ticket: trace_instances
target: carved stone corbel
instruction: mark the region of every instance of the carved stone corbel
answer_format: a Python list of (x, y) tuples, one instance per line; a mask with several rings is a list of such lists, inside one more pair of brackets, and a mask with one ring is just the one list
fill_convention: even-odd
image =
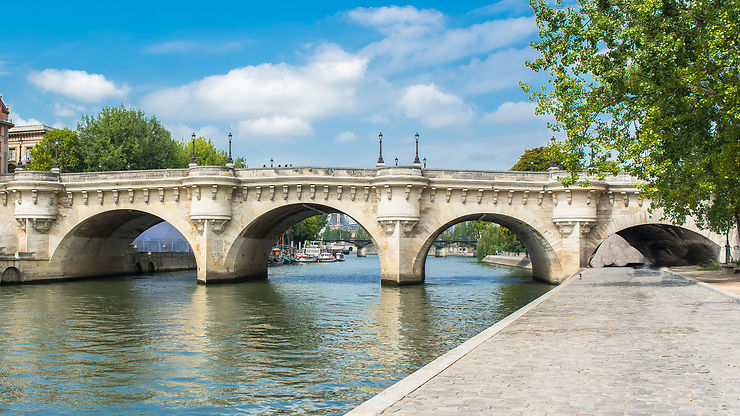
[(180, 194), (179, 189), (180, 191), (179, 187), (175, 187), (173, 188), (174, 198), (175, 202), (179, 202)]
[(262, 188), (261, 186), (257, 186), (255, 189), (256, 193), (256, 200), (259, 201), (261, 200)]
[(158, 188), (159, 200), (160, 202), (164, 202), (164, 188), (160, 187)]
[(233, 186), (227, 191), (226, 196), (227, 201), (232, 201), (234, 197), (235, 192), (237, 187), (235, 186)]
[(594, 190), (589, 190), (587, 194), (586, 201), (586, 205), (590, 205), (592, 201), (592, 197), (594, 193)]
[(392, 189), (389, 185), (385, 185), (384, 187), (386, 191), (388, 201), (392, 199)]
[(73, 205), (73, 194), (71, 191), (67, 191), (66, 193), (67, 197), (67, 206), (70, 207)]
[(614, 204), (614, 196), (613, 191), (609, 190), (607, 193), (607, 195), (610, 206), (613, 206)]
[(481, 204), (484, 192), (484, 189), (480, 188), (478, 189), (477, 204)]
[(423, 193), (426, 188), (426, 186), (423, 186), (419, 188), (418, 197), (417, 196), (417, 201), (420, 201), (422, 199)]
[(31, 196), (33, 205), (37, 205), (38, 195), (38, 191), (35, 189), (32, 190), (32, 194)]
[(143, 193), (143, 199), (146, 204), (148, 204), (150, 199), (149, 189), (148, 188), (144, 188), (142, 189)]
[(329, 192), (329, 186), (325, 185), (324, 184), (323, 191), (323, 200), (328, 200)]
[(365, 201), (369, 201), (369, 194), (370, 188), (369, 186), (365, 186), (364, 189), (364, 199)]
[(545, 192), (546, 191), (542, 190), (538, 192), (538, 206), (542, 206), (543, 200), (543, 199)]
[(567, 198), (568, 205), (572, 205), (572, 194), (570, 190), (568, 189), (565, 190), (566, 196), (566, 200)]
[(0, 191), (0, 198), (1, 198), (3, 202), (3, 206), (7, 206), (7, 192), (3, 191)]
[(204, 229), (205, 221), (207, 220), (201, 219), (193, 219), (192, 221), (198, 233), (203, 233)]
[(528, 195), (530, 191), (526, 190), (522, 192), (522, 205), (527, 205), (528, 199)]
[(272, 201), (274, 200), (275, 189), (274, 185), (270, 185), (269, 188), (269, 200)]
[(408, 185), (406, 186), (405, 195), (405, 199), (408, 200), (413, 186), (412, 185)]
[(243, 186), (242, 189), (242, 202), (246, 202), (248, 197), (248, 186)]
[(621, 194), (623, 197), (624, 207), (628, 207), (629, 205), (629, 193), (622, 191)]
[(463, 188), (461, 192), (461, 200), (462, 204), (465, 204), (466, 202), (468, 189), (467, 188)]
[(643, 199), (642, 195), (639, 191), (635, 191), (634, 194), (636, 195), (638, 203), (638, 206), (642, 207), (643, 205)]
[(355, 186), (351, 186), (350, 189), (350, 197), (351, 201), (355, 201), (356, 195), (356, 188)]
[(296, 195), (298, 200), (301, 200), (302, 196), (302, 185), (297, 185), (296, 187), (296, 191), (297, 195)]
[(134, 190), (129, 188), (127, 190), (129, 197), (129, 202), (132, 203), (134, 202)]
[(16, 218), (16, 220), (18, 224), (22, 231), (23, 232), (25, 233), (26, 231), (27, 218)]
[(212, 200), (216, 200), (217, 198), (218, 189), (218, 185), (212, 185), (212, 194), (211, 198)]
[(17, 205), (22, 205), (22, 193), (21, 191), (13, 190), (13, 193), (15, 197), (15, 201)]
[(315, 198), (316, 190), (316, 186), (313, 184), (311, 184), (310, 187), (309, 196), (311, 200), (314, 200)]
[(415, 227), (418, 222), (419, 221), (411, 220), (403, 220), (405, 221), (401, 221), (401, 229), (404, 235), (404, 236), (408, 237), (412, 235), (414, 227)]
[(198, 185), (194, 185), (192, 186), (194, 194), (197, 200), (200, 201), (201, 199), (201, 192), (200, 187), (196, 186)]
[(88, 194), (86, 190), (82, 190), (83, 204), (84, 205), (88, 205)]
[(494, 189), (493, 192), (493, 204), (496, 205), (497, 205), (499, 193), (500, 192), (499, 189)]
[(99, 205), (103, 205), (104, 203), (104, 193), (102, 190), (98, 190), (96, 191), (98, 196), (99, 201)]
[(557, 195), (556, 193), (552, 191), (548, 191), (548, 192), (551, 196), (553, 205), (556, 206), (558, 205), (558, 200)]
[(448, 187), (446, 190), (446, 202), (448, 202), (449, 203), (451, 198), (452, 188)]
[(576, 222), (570, 221), (556, 221), (555, 223), (560, 233), (562, 238), (566, 238), (568, 236), (572, 233), (574, 228), (575, 228)]
[(593, 222), (589, 222), (583, 221), (579, 223), (580, 225), (580, 232), (583, 237), (587, 236), (590, 232), (591, 231), (594, 224)]
[(188, 200), (192, 200), (192, 193), (190, 188), (186, 186), (184, 188), (186, 191)]
[(210, 228), (213, 232), (217, 234), (221, 234), (224, 230), (226, 226), (229, 221), (228, 219), (211, 219), (209, 220), (210, 224)]
[(289, 187), (288, 185), (284, 185), (283, 184), (282, 189), (283, 200), (287, 200), (289, 195)]
[(115, 190), (112, 190), (114, 204), (117, 205), (118, 205), (119, 201), (119, 192), (117, 189), (113, 189)]
[(343, 189), (342, 185), (338, 185), (337, 188), (337, 200), (341, 200), (343, 195)]
[(31, 220), (32, 227), (38, 232), (44, 234), (48, 233), (51, 227), (55, 221), (55, 218), (35, 218)]
[(380, 201), (380, 192), (381, 192), (379, 188), (375, 186), (372, 187), (375, 193), (375, 199), (378, 201)]
[(430, 202), (434, 202), (435, 201), (435, 197), (437, 188), (435, 187), (431, 187), (430, 190)]
[(383, 220), (379, 221), (381, 227), (386, 234), (386, 235), (390, 235), (394, 232), (396, 224), (397, 221), (393, 220)]
[(515, 191), (512, 189), (510, 189), (508, 195), (508, 197), (507, 204), (510, 205), (512, 204)]

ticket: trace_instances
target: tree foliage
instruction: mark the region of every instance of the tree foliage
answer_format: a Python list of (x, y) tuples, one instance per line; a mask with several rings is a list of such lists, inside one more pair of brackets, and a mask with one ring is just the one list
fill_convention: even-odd
[(295, 243), (304, 242), (308, 240), (317, 240), (319, 237), (322, 229), (326, 226), (328, 217), (327, 213), (310, 217), (299, 222), (290, 227), (289, 232), (291, 240)]
[(525, 250), (524, 246), (514, 233), (507, 228), (500, 226), (496, 224), (488, 223), (482, 231), (476, 247), (476, 254), (479, 261), (483, 259), (485, 256), (503, 251), (518, 252)]
[(512, 171), (536, 171), (543, 172), (548, 170), (552, 162), (555, 161), (559, 168), (559, 166), (562, 159), (562, 154), (556, 151), (554, 147), (543, 146), (530, 149), (526, 149), (515, 164), (511, 168)]
[(54, 166), (56, 147), (56, 140), (59, 140), (59, 166), (62, 171), (67, 172), (77, 172), (82, 170), (82, 162), (78, 142), (78, 137), (76, 132), (67, 128), (62, 129), (57, 129), (47, 132), (43, 139), (30, 151), (31, 160), (29, 165), (29, 169), (39, 171), (48, 171)]
[(482, 231), (489, 223), (482, 221), (468, 221), (456, 224), (450, 229), (443, 231), (437, 238), (437, 240), (449, 240), (472, 241), (479, 239)]
[(551, 7), (548, 0), (531, 0), (541, 38), (531, 45), (541, 54), (527, 65), (535, 71), (548, 74), (548, 81), (539, 88), (521, 84), (537, 103), (537, 114), (552, 114), (556, 121), (550, 127), (557, 132), (564, 132), (567, 138), (559, 145), (565, 155), (562, 166), (570, 172), (564, 183), (576, 182), (579, 162), (591, 151), (601, 176), (622, 169), (645, 181), (642, 189), (657, 207), (662, 207), (667, 217), (679, 224), (689, 215), (716, 232), (725, 232), (734, 223), (740, 232), (740, 140), (740, 79), (738, 68), (740, 57), (740, 5), (738, 0), (581, 0), (564, 3), (558, 0)]
[(104, 170), (125, 170), (129, 167), (134, 170), (172, 168), (179, 167), (179, 147), (170, 134), (155, 117), (147, 117), (143, 111), (134, 109), (127, 109), (122, 105), (118, 107), (104, 107), (96, 117), (84, 115), (77, 128), (79, 139), (79, 150), (82, 157), (82, 170), (86, 171)]

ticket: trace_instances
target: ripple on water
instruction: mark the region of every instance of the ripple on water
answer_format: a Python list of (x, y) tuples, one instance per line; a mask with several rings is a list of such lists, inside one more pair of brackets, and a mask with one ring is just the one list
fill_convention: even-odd
[(396, 288), (380, 286), (378, 257), (357, 258), (349, 255), (345, 263), (271, 267), (269, 281), (207, 287), (196, 285), (193, 273), (173, 273), (140, 278), (122, 277), (46, 285), (0, 286), (0, 333), (4, 350), (0, 357), (0, 411), (12, 414), (118, 414), (122, 413), (191, 414), (216, 413), (243, 414), (342, 414), (550, 289), (549, 285), (534, 283), (517, 271), (481, 265), (465, 258), (428, 259), (426, 285)]

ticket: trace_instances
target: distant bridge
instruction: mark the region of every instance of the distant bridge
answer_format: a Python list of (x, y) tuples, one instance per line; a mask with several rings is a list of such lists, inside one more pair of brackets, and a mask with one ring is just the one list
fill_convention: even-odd
[(696, 264), (713, 257), (721, 260), (724, 237), (689, 223), (679, 228), (662, 221), (660, 211), (651, 211), (630, 176), (620, 175), (601, 181), (591, 178), (590, 187), (564, 187), (557, 179), (564, 172), (532, 172), (437, 170), (414, 167), (387, 167), (380, 165), (375, 170), (319, 167), (289, 167), (250, 169), (192, 166), (188, 169), (112, 172), (68, 173), (17, 170), (14, 174), (0, 175), (0, 246), (5, 254), (0, 256), (0, 282), (25, 282), (134, 272), (126, 249), (141, 232), (162, 221), (168, 221), (190, 242), (197, 265), (197, 278), (200, 283), (225, 282), (251, 278), (266, 278), (269, 251), (280, 235), (292, 225), (319, 212), (343, 212), (367, 230), (378, 251), (382, 281), (400, 284), (424, 282), (426, 256), (440, 234), (461, 221), (488, 220), (512, 230), (526, 247), (532, 262), (533, 276), (556, 283), (585, 266), (603, 240), (617, 232), (656, 264), (672, 259)]

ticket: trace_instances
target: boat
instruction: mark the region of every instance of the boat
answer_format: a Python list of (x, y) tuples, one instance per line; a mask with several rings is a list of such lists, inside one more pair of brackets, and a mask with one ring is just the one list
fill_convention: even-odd
[(334, 256), (336, 260), (336, 261), (343, 262), (345, 261), (344, 255), (342, 251), (339, 251), (335, 253)]
[(319, 254), (318, 258), (317, 258), (319, 262), (335, 262), (336, 260), (335, 256), (331, 253), (327, 251), (324, 251)]
[(304, 253), (300, 253), (296, 255), (296, 259), (298, 263), (310, 263), (317, 262), (317, 257)]

